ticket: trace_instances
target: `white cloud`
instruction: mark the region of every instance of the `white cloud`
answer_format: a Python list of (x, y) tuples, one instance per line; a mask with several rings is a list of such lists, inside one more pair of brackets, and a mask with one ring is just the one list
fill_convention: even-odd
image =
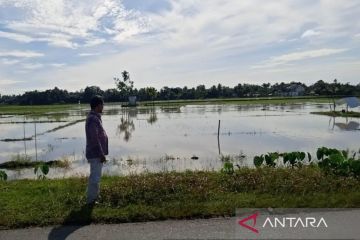
[(325, 48), (323, 49), (311, 50), (299, 52), (295, 52), (274, 57), (270, 58), (269, 60), (262, 64), (253, 66), (252, 68), (256, 69), (261, 68), (268, 68), (275, 67), (281, 65), (285, 65), (294, 62), (302, 60), (315, 58), (327, 56), (340, 53), (347, 51), (349, 50), (347, 49), (329, 49)]
[(101, 54), (99, 53), (79, 53), (78, 55), (82, 57), (93, 56), (97, 56)]
[[(358, 58), (357, 37), (360, 32), (359, 25), (360, 2), (356, 0), (338, 1), (320, 0), (312, 2), (297, 0), (272, 0), (233, 1), (215, 0), (211, 1), (189, 0), (168, 0), (169, 6), (158, 11), (139, 11), (135, 9), (126, 9), (121, 0), (85, 0), (81, 1), (67, 0), (24, 0), (18, 1), (8, 0), (6, 6), (14, 5), (25, 14), (13, 19), (3, 19), (0, 15), (0, 21), (8, 31), (33, 38), (36, 43), (36, 51), (44, 51), (41, 44), (70, 48), (65, 50), (45, 48), (47, 56), (40, 60), (51, 62), (63, 62), (68, 64), (59, 68), (45, 68), (29, 76), (36, 80), (36, 87), (53, 87), (56, 79), (69, 79), (62, 82), (63, 86), (72, 89), (76, 87), (82, 88), (90, 84), (99, 85), (103, 88), (114, 87), (112, 76), (118, 74), (120, 70), (128, 70), (134, 78), (136, 86), (174, 86), (195, 85), (199, 83), (217, 84), (219, 82), (230, 85), (242, 81), (260, 81), (290, 79), (298, 79), (302, 76), (291, 76), (291, 69), (310, 63), (304, 60), (311, 59), (313, 69), (322, 69), (323, 64), (336, 61), (335, 57), (327, 57), (325, 62), (314, 59), (342, 53), (342, 57), (351, 56)], [(353, 82), (356, 71), (352, 68), (349, 72), (337, 70)], [(307, 69), (314, 76), (306, 75), (306, 80), (321, 77), (321, 72)], [(6, 67), (0, 71), (9, 69), (14, 77), (18, 72)], [(41, 62), (48, 67), (49, 63)], [(303, 41), (309, 38), (313, 41)]]
[(99, 45), (106, 42), (106, 39), (101, 38), (97, 38), (95, 39), (91, 39), (86, 41), (84, 45), (84, 47), (91, 47)]
[[(120, 0), (90, 0), (80, 1), (58, 0), (49, 0), (45, 1), (39, 0), (22, 0), (21, 2), (17, 1), (13, 1), (6, 4), (0, 2), (0, 7), (11, 5), (24, 13), (22, 19), (9, 21), (4, 21), (6, 27), (16, 33), (3, 32), (3, 36), (18, 41), (26, 42), (37, 41), (45, 41), (52, 46), (68, 48), (76, 48), (80, 46), (89, 47), (98, 45), (107, 41), (102, 37), (98, 37), (98, 35), (109, 35), (109, 33), (118, 35), (126, 39), (144, 32), (146, 19), (142, 17), (140, 13), (133, 10), (126, 10)], [(50, 37), (44, 38), (40, 35), (50, 35)], [(55, 34), (63, 36), (54, 36)]]
[(20, 42), (28, 43), (34, 41), (34, 39), (28, 36), (21, 34), (8, 32), (0, 31), (0, 38), (6, 38)]
[(322, 34), (320, 33), (322, 32), (311, 29), (308, 29), (310, 30), (306, 30), (301, 36), (301, 38), (308, 38), (318, 36)]
[(40, 63), (30, 63), (26, 64), (23, 64), (22, 67), (27, 70), (32, 70), (42, 68), (44, 65)]
[(48, 65), (58, 68), (60, 68), (66, 66), (66, 63), (52, 63)]
[(42, 53), (31, 51), (21, 51), (13, 50), (15, 51), (0, 52), (0, 57), (10, 57), (27, 58), (42, 57), (45, 55)]
[(6, 65), (12, 65), (16, 64), (20, 62), (20, 60), (16, 59), (10, 59), (5, 58), (1, 59), (1, 62)]

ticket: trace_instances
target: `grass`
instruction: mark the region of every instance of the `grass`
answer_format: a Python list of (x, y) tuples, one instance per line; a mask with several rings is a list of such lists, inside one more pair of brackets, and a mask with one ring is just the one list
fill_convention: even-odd
[(0, 103), (0, 115), (9, 114), (9, 115), (24, 114), (43, 114), (51, 112), (57, 112), (64, 111), (76, 108), (78, 108), (78, 104), (64, 104), (44, 105), (30, 105), (32, 106), (24, 105), (1, 105)]
[(328, 111), (324, 112), (310, 112), (313, 114), (324, 115), (334, 117), (349, 117), (360, 118), (360, 112), (356, 112), (350, 111), (351, 112), (334, 111)]
[(54, 160), (43, 162), (45, 161), (32, 161), (31, 157), (26, 155), (17, 154), (11, 158), (11, 161), (5, 162), (0, 164), (0, 169), (7, 169), (11, 170), (29, 168), (33, 168), (38, 165), (44, 163), (50, 167), (67, 168), (69, 168), (71, 163), (69, 159), (67, 158), (63, 158), (59, 160)]
[(28, 168), (32, 168), (40, 164), (44, 163), (50, 167), (69, 168), (70, 163), (68, 161), (58, 160), (50, 160), (50, 161), (43, 162), (45, 161), (31, 161), (25, 162), (11, 161), (5, 162), (0, 164), (0, 169), (7, 169), (11, 170)]
[(234, 216), (236, 208), (279, 207), (330, 207), (360, 207), (360, 179), (327, 175), (314, 166), (308, 166), (299, 169), (283, 168), (262, 168), (256, 169), (242, 168), (231, 174), (226, 174), (219, 172), (182, 172), (148, 173), (137, 175), (110, 177), (103, 177), (101, 184), (100, 204), (91, 209), (84, 205), (87, 182), (87, 178), (77, 178), (50, 180), (20, 180), (5, 182), (0, 182), (0, 228), (14, 228), (88, 222), (99, 223), (112, 223), (170, 219), (205, 218), (217, 216)]

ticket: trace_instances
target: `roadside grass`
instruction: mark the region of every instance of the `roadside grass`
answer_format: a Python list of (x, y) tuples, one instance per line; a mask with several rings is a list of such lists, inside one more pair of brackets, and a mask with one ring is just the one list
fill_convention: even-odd
[(236, 208), (281, 207), (310, 207), (321, 208), (360, 207), (360, 180), (355, 178), (337, 176), (325, 173), (315, 166), (305, 166), (299, 169), (262, 167), (257, 169), (241, 168), (230, 174), (219, 172), (189, 171), (180, 173), (176, 172), (148, 173), (137, 175), (111, 177), (107, 176), (102, 178), (99, 203), (92, 210), (85, 206), (85, 197), (87, 182), (87, 178), (76, 178), (47, 180), (20, 180), (5, 182), (0, 182), (0, 228), (4, 229), (61, 224), (79, 224), (84, 222), (103, 223), (113, 223), (170, 219), (206, 218), (218, 216), (234, 216)]

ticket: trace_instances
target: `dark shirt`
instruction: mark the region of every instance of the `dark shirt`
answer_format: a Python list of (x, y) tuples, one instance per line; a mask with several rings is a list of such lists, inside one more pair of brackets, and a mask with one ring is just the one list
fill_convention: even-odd
[(86, 135), (86, 157), (87, 159), (98, 158), (105, 157), (103, 156), (108, 155), (108, 138), (106, 133), (102, 125), (101, 115), (92, 110), (88, 115), (86, 121), (85, 127)]

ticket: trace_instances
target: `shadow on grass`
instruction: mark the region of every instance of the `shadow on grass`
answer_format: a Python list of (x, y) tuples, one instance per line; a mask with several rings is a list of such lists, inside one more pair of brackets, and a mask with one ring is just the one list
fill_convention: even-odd
[(74, 232), (81, 228), (90, 224), (91, 222), (91, 217), (94, 206), (86, 204), (81, 207), (81, 209), (72, 211), (65, 219), (62, 224), (61, 226), (54, 227), (49, 234), (48, 239), (51, 240), (64, 240), (70, 235)]

